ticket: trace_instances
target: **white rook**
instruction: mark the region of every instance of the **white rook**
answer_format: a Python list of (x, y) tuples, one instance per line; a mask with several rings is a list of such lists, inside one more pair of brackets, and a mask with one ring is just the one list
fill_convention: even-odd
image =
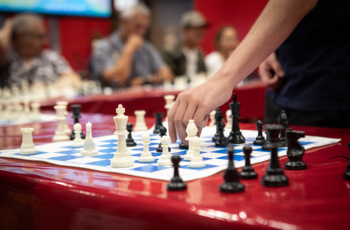
[(167, 114), (165, 120), (166, 122), (168, 119), (169, 112), (171, 108), (173, 105), (175, 97), (174, 95), (167, 95), (165, 96), (164, 97), (164, 98), (166, 102), (165, 107), (167, 110)]
[(19, 153), (22, 155), (26, 155), (33, 154), (37, 153), (37, 149), (36, 151), (33, 141), (33, 139), (32, 134), (34, 130), (34, 128), (21, 128), (22, 136), (22, 142), (21, 147)]
[(145, 116), (146, 112), (143, 110), (136, 110), (134, 113), (136, 117), (136, 121), (134, 129), (134, 131), (147, 131), (148, 129), (145, 122)]

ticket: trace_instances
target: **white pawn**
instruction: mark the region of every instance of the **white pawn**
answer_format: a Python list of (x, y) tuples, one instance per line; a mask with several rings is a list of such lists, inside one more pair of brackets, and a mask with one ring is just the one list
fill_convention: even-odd
[(189, 120), (189, 124), (187, 126), (186, 130), (187, 136), (185, 140), (188, 140), (189, 142), (189, 148), (185, 156), (184, 157), (185, 160), (191, 160), (194, 152), (193, 149), (193, 147), (192, 140), (196, 137), (198, 130), (194, 122), (194, 120)]
[(65, 122), (65, 131), (67, 135), (70, 135), (71, 133), (72, 132), (67, 123), (66, 118), (68, 114), (67, 109), (68, 102), (64, 101), (59, 101), (58, 100), (57, 105), (62, 106), (64, 106), (64, 110)]
[(73, 126), (73, 127), (75, 135), (75, 139), (73, 140), (72, 147), (80, 147), (84, 146), (84, 142), (82, 138), (81, 140), (81, 132), (82, 128), (81, 124), (77, 123)]
[(151, 162), (155, 161), (155, 158), (154, 158), (149, 150), (150, 139), (150, 135), (148, 134), (143, 134), (142, 138), (143, 146), (143, 152), (141, 153), (141, 157), (138, 159), (140, 163), (141, 162)]
[(64, 106), (54, 106), (54, 110), (55, 109), (57, 114), (56, 119), (58, 122), (57, 130), (55, 132), (55, 136), (54, 134), (53, 140), (54, 142), (61, 141), (67, 141), (71, 138), (66, 134), (65, 129), (65, 121), (66, 119), (64, 115)]
[(231, 110), (227, 110), (226, 113), (226, 117), (227, 123), (225, 129), (226, 130), (231, 130), (233, 121), (233, 119), (234, 118), (230, 117), (232, 113), (231, 114)]
[(201, 142), (200, 138), (196, 136), (197, 137), (194, 137), (192, 141), (193, 147), (194, 152), (191, 160), (188, 165), (188, 167), (193, 168), (202, 168), (206, 166), (206, 164), (203, 160), (202, 156), (200, 154), (200, 148)]
[(21, 149), (19, 150), (19, 154), (24, 155), (34, 154), (37, 153), (37, 149), (36, 151), (33, 141), (33, 139), (32, 134), (34, 130), (34, 128), (21, 128), (22, 136), (22, 140)]
[(143, 110), (136, 110), (134, 113), (136, 117), (136, 121), (134, 129), (134, 131), (147, 131), (148, 129), (145, 122), (145, 113), (147, 113)]
[[(82, 151), (81, 150), (81, 155), (84, 156), (93, 156), (98, 155), (99, 152), (98, 151), (96, 148), (96, 145), (93, 139), (92, 138), (92, 125), (89, 121), (86, 125), (86, 138), (84, 143), (84, 147)], [(79, 134), (78, 136), (80, 136)]]
[(214, 125), (215, 121), (215, 118), (216, 110), (213, 110), (210, 114), (210, 122), (209, 127), (215, 127), (215, 123)]
[(172, 166), (171, 157), (168, 150), (170, 141), (170, 138), (168, 136), (164, 136), (161, 138), (162, 150), (162, 154), (157, 162), (157, 165), (160, 166)]

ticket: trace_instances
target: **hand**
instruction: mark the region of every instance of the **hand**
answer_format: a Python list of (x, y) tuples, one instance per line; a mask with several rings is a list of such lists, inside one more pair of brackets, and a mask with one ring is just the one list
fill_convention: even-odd
[(285, 76), (285, 74), (277, 58), (275, 53), (272, 53), (259, 67), (259, 72), (262, 82), (266, 84), (267, 88), (271, 90), (272, 91), (276, 90), (282, 84), (282, 80)]
[(226, 102), (230, 99), (234, 85), (229, 80), (218, 76), (215, 76), (205, 83), (197, 87), (183, 92), (179, 94), (175, 102), (168, 115), (169, 129), (169, 133), (172, 143), (176, 142), (177, 138), (177, 133), (184, 145), (189, 143), (185, 140), (186, 136), (186, 128), (190, 119), (193, 119), (198, 129), (198, 135), (200, 135), (202, 128), (206, 127), (208, 121), (208, 117), (210, 112)]
[(133, 52), (138, 49), (143, 45), (143, 38), (140, 36), (135, 34), (131, 34), (133, 35), (130, 35), (128, 39), (127, 38), (126, 48), (132, 50)]

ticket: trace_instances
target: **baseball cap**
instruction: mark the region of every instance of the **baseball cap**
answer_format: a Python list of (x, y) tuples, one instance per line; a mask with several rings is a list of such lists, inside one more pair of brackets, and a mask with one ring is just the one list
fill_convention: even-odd
[(208, 25), (207, 21), (206, 20), (202, 14), (196, 11), (190, 11), (185, 13), (181, 16), (180, 23), (179, 22), (180, 27), (207, 27)]

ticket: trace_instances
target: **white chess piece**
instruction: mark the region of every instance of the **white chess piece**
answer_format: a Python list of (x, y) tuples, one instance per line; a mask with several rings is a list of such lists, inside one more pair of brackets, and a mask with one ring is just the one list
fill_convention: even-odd
[(232, 128), (233, 119), (234, 118), (230, 117), (232, 113), (231, 114), (231, 110), (227, 110), (226, 113), (226, 117), (227, 123), (225, 129), (227, 130), (231, 130)]
[(202, 156), (200, 154), (200, 148), (201, 142), (200, 138), (196, 136), (192, 140), (193, 148), (194, 152), (191, 160), (188, 165), (188, 167), (193, 168), (202, 168), (206, 166), (206, 164), (203, 160)]
[(32, 119), (36, 120), (40, 120), (40, 105), (41, 107), (40, 103), (36, 102), (33, 102), (31, 105), (32, 110), (31, 117)]
[(210, 114), (210, 122), (209, 127), (215, 127), (215, 123), (214, 125), (215, 121), (215, 118), (216, 110), (213, 110)]
[(56, 115), (56, 120), (58, 120), (58, 124), (57, 129), (53, 138), (54, 143), (55, 142), (60, 141), (67, 141), (71, 138), (66, 134), (65, 129), (65, 121), (66, 119), (64, 115), (64, 106), (54, 106), (54, 108), (56, 111), (57, 117)]
[(154, 158), (149, 150), (150, 139), (150, 135), (148, 134), (143, 134), (142, 138), (143, 146), (143, 152), (141, 153), (141, 157), (137, 160), (140, 162), (151, 162), (155, 161), (155, 158)]
[[(84, 156), (93, 156), (98, 155), (99, 152), (98, 151), (96, 148), (96, 145), (93, 139), (92, 138), (92, 125), (89, 121), (86, 125), (86, 138), (84, 143), (84, 147), (82, 151), (81, 150), (81, 155)], [(75, 136), (81, 136), (76, 134)]]
[(169, 146), (170, 140), (169, 136), (163, 136), (161, 139), (162, 150), (162, 154), (157, 162), (157, 165), (160, 166), (170, 166), (172, 165), (170, 153), (169, 155)]
[(185, 156), (184, 157), (185, 160), (191, 160), (194, 152), (193, 149), (193, 147), (192, 140), (196, 137), (198, 130), (194, 122), (194, 120), (189, 120), (189, 124), (187, 126), (186, 131), (187, 135), (186, 140), (190, 141), (189, 142), (189, 148)]
[(34, 128), (21, 128), (22, 136), (22, 142), (21, 147), (19, 151), (19, 154), (24, 155), (34, 154), (38, 152), (37, 151), (35, 148), (35, 144), (34, 146), (32, 134), (34, 130)]
[(81, 140), (81, 132), (82, 128), (81, 124), (77, 123), (73, 125), (73, 127), (75, 135), (75, 139), (73, 140), (72, 147), (80, 147), (84, 146), (84, 142), (82, 138)]
[(165, 109), (167, 109), (167, 114), (165, 120), (166, 121), (168, 121), (168, 115), (171, 108), (174, 102), (175, 96), (173, 95), (166, 95), (165, 97), (164, 95), (165, 102), (166, 100)]
[(30, 117), (30, 112), (29, 101), (28, 99), (24, 99), (23, 104), (24, 102), (24, 111), (22, 112), (24, 112), (23, 116), (24, 114), (24, 119), (27, 120), (28, 120), (32, 117)]
[(132, 167), (134, 164), (134, 160), (130, 155), (130, 154), (127, 149), (125, 135), (127, 135), (128, 131), (126, 130), (126, 126), (128, 118), (129, 117), (124, 115), (125, 111), (125, 109), (120, 103), (117, 109), (116, 110), (117, 114), (118, 115), (113, 117), (116, 127), (115, 135), (118, 135), (118, 140), (117, 151), (114, 156), (111, 160), (111, 167), (119, 168), (128, 167)]
[(136, 110), (134, 113), (136, 117), (136, 121), (134, 129), (134, 131), (147, 131), (148, 129), (145, 122), (145, 113), (147, 113), (143, 110)]
[(65, 122), (65, 131), (67, 135), (70, 135), (71, 133), (72, 132), (67, 123), (66, 118), (68, 114), (67, 109), (68, 102), (64, 101), (59, 101), (58, 100), (57, 105), (62, 106), (64, 106), (64, 110)]

